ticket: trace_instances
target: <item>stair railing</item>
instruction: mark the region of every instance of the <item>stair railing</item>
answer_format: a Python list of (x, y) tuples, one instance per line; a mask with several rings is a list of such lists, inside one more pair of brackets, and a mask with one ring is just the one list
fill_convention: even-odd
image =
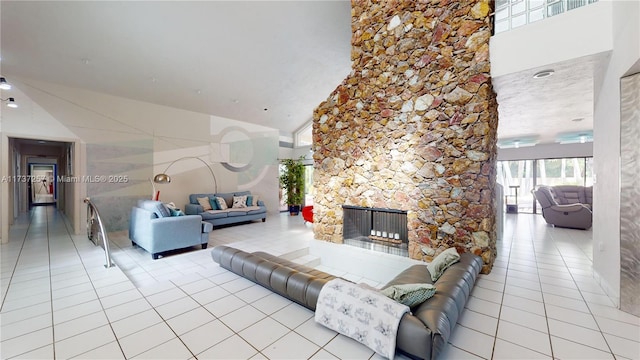
[(97, 208), (90, 200), (88, 197), (83, 200), (87, 205), (87, 235), (89, 240), (93, 242), (96, 246), (100, 245), (97, 238), (102, 237), (102, 245), (105, 251), (105, 269), (114, 266), (111, 259), (108, 236)]

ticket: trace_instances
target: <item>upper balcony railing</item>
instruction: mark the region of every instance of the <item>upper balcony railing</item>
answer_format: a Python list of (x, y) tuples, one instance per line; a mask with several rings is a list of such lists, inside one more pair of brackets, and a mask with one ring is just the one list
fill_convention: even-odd
[(494, 33), (497, 34), (503, 32), (550, 17), (590, 4), (597, 2), (599, 0), (495, 0)]

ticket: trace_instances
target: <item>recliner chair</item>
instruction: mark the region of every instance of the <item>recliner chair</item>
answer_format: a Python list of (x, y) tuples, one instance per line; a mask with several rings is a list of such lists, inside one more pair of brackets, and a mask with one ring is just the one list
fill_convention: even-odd
[(585, 230), (591, 228), (592, 224), (592, 217), (591, 204), (576, 203), (568, 204), (559, 204), (554, 193), (553, 187), (544, 186), (540, 186), (532, 191), (534, 196), (540, 204), (542, 208), (542, 214), (547, 223), (560, 227), (572, 228)]

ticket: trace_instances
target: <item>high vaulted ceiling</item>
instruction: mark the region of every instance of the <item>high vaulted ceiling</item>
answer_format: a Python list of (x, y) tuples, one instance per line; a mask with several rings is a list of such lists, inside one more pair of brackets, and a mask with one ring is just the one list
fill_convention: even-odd
[[(8, 78), (35, 79), (267, 126), (278, 129), (284, 134), (291, 134), (310, 120), (314, 108), (329, 95), (350, 71), (350, 54), (351, 22), (349, 1), (235, 1), (4, 1), (0, 2), (2, 75)], [(557, 74), (543, 81), (531, 81), (534, 69), (493, 79), (499, 102), (499, 138), (536, 137), (540, 143), (553, 143), (557, 134), (592, 129), (594, 74), (603, 58), (597, 57), (554, 65)], [(570, 120), (584, 118), (579, 123)]]
[(5, 77), (30, 78), (203, 113), (264, 125), (290, 133), (311, 119), (313, 109), (328, 96), (350, 71), (350, 1), (137, 1), (45, 1), (41, 2), (1, 1), (2, 49), (2, 70)]

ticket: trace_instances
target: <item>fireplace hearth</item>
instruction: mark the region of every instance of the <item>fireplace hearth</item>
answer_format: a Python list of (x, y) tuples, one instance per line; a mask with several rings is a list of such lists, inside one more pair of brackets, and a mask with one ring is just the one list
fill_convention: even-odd
[(401, 256), (408, 257), (407, 212), (402, 210), (379, 208), (373, 208), (343, 205), (343, 242), (346, 244), (372, 250)]

